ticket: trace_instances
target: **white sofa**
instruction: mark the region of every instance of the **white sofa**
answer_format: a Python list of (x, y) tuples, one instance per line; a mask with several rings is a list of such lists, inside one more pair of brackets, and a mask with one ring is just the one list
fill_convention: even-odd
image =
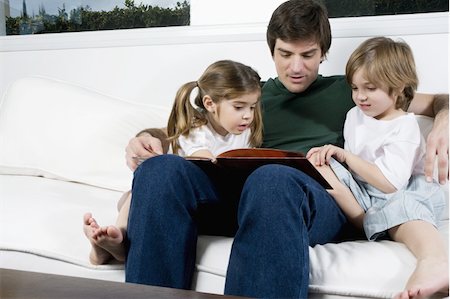
[[(116, 281), (124, 281), (124, 270), (122, 265), (92, 266), (88, 260), (90, 245), (82, 232), (82, 215), (88, 211), (92, 212), (100, 224), (114, 224), (117, 213), (116, 204), (122, 193), (130, 188), (133, 173), (125, 166), (124, 149), (130, 137), (143, 128), (164, 126), (170, 107), (139, 104), (110, 97), (69, 83), (41, 77), (25, 77), (12, 84), (5, 93), (0, 106), (0, 267)], [(389, 298), (397, 291), (401, 290), (415, 265), (415, 258), (403, 245), (389, 241), (372, 242), (364, 241), (353, 241), (337, 244), (318, 245), (310, 249), (311, 266), (310, 273), (310, 298), (372, 297), (377, 298)], [(198, 243), (198, 252), (195, 277), (192, 288), (200, 292), (223, 293), (226, 269), (232, 242), (232, 238), (200, 236)], [(448, 212), (439, 224), (440, 233), (448, 240)], [(425, 133), (431, 126), (430, 119), (418, 117)]]

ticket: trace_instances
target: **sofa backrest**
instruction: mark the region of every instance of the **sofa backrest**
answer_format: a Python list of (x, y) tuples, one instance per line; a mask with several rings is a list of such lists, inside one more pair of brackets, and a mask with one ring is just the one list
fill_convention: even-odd
[[(0, 45), (0, 93), (4, 92), (9, 84), (20, 78), (31, 75), (43, 76), (74, 83), (115, 97), (143, 103), (171, 105), (176, 91), (181, 84), (198, 78), (205, 68), (214, 61), (222, 59), (233, 59), (254, 67), (264, 80), (277, 75), (265, 39), (266, 23), (249, 23), (251, 24), (214, 25), (126, 30), (10, 37), (2, 37)], [(420, 79), (419, 90), (423, 92), (448, 92), (448, 13), (431, 13), (427, 14), (331, 19), (333, 41), (327, 60), (322, 63), (320, 72), (325, 75), (343, 74), (345, 64), (349, 55), (360, 42), (372, 36), (383, 35), (403, 39), (410, 44), (414, 51)]]

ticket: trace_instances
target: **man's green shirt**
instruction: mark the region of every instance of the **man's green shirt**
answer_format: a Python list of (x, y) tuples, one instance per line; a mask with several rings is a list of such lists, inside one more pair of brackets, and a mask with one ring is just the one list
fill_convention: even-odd
[(310, 87), (302, 93), (290, 93), (277, 78), (268, 80), (262, 88), (262, 98), (264, 133), (263, 147), (300, 151), (305, 153), (312, 147), (328, 144), (343, 146), (343, 127), (347, 112), (354, 106), (351, 96), (351, 89), (344, 76), (338, 76), (322, 77), (320, 74)]

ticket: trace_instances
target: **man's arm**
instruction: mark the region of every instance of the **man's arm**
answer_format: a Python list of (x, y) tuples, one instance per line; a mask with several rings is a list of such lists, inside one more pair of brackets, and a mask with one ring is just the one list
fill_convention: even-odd
[(425, 169), (425, 175), (429, 181), (433, 176), (435, 161), (436, 155), (438, 159), (438, 178), (440, 183), (443, 184), (448, 180), (449, 174), (449, 158), (448, 154), (449, 146), (449, 94), (438, 94), (434, 95), (417, 93), (410, 105), (408, 111), (413, 112), (419, 115), (424, 115), (434, 117), (433, 127), (427, 138), (426, 146)]
[(165, 128), (161, 129), (153, 128), (151, 129), (146, 129), (138, 133), (135, 137), (130, 140), (126, 148), (126, 162), (129, 168), (133, 171), (137, 168), (139, 159), (136, 158), (144, 159), (168, 152), (169, 144)]
[(449, 94), (428, 94), (416, 93), (414, 97), (409, 106), (408, 111), (414, 113), (418, 115), (423, 115), (431, 117), (435, 117), (442, 111), (447, 110), (448, 112), (449, 106)]
[(160, 140), (162, 148), (162, 153), (167, 153), (170, 145), (170, 142), (168, 141), (167, 130), (166, 128), (151, 128), (140, 131), (136, 136), (137, 137), (138, 137), (145, 134), (146, 133)]

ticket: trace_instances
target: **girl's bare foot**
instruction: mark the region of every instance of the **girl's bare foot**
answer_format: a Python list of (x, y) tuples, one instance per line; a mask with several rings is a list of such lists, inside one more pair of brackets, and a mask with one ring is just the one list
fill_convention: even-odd
[(118, 228), (114, 226), (110, 225), (111, 226), (101, 227), (94, 233), (93, 237), (95, 241), (95, 244), (110, 254), (114, 258), (120, 262), (125, 262), (126, 253), (124, 241), (124, 232)]
[(91, 213), (86, 213), (83, 218), (83, 229), (86, 236), (90, 242), (92, 247), (90, 254), (90, 262), (95, 265), (106, 264), (113, 256), (107, 251), (98, 245), (97, 246), (97, 241), (95, 236), (99, 233), (97, 232), (101, 229), (93, 217)]
[(408, 291), (403, 291), (399, 293), (394, 296), (393, 299), (409, 299)]
[(448, 260), (436, 258), (433, 257), (418, 261), (415, 270), (409, 279), (404, 291), (396, 295), (394, 298), (398, 299), (411, 298), (417, 299), (428, 298), (433, 295), (442, 294), (448, 297), (449, 291), (449, 285)]

